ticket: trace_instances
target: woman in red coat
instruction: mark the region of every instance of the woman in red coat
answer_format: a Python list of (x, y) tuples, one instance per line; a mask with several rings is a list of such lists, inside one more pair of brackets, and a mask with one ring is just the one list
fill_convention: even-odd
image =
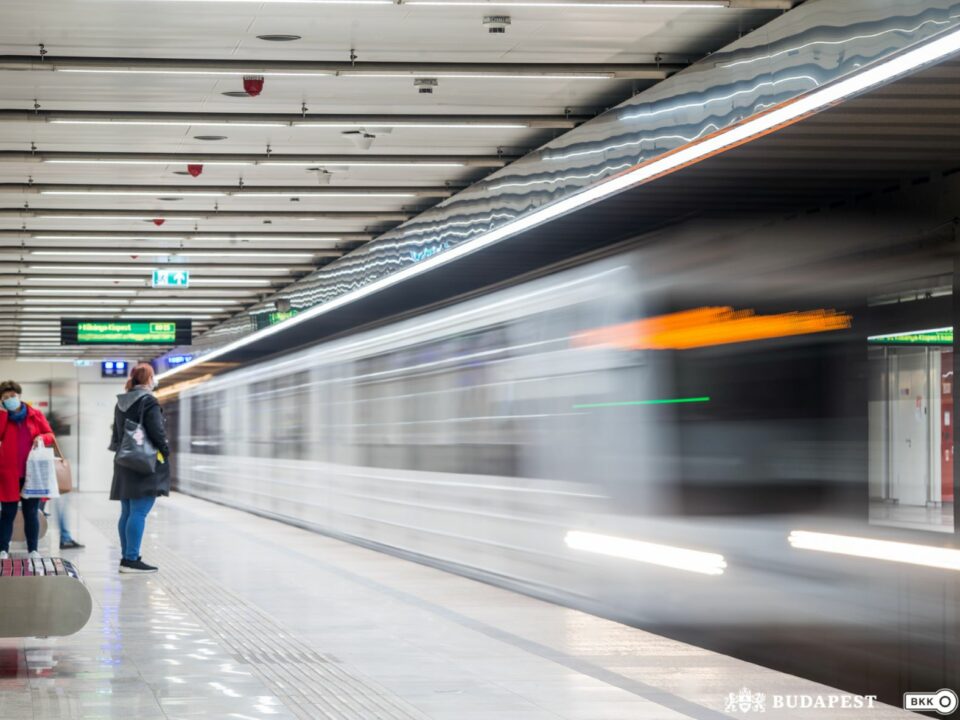
[(24, 529), (30, 558), (39, 558), (38, 548), (39, 532), (39, 498), (21, 499), (21, 489), (25, 481), (27, 458), (32, 448), (44, 444), (48, 446), (53, 444), (52, 431), (44, 415), (38, 410), (21, 401), (22, 387), (14, 381), (5, 381), (0, 384), (0, 460), (0, 559), (8, 559), (10, 542), (19, 502), (23, 503)]

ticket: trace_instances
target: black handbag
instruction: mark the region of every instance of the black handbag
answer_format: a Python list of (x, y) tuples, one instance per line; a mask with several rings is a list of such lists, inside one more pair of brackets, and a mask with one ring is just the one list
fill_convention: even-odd
[(147, 435), (143, 421), (147, 403), (143, 401), (138, 423), (126, 418), (120, 444), (116, 453), (115, 460), (116, 464), (141, 474), (152, 474), (156, 471), (157, 457), (157, 449)]

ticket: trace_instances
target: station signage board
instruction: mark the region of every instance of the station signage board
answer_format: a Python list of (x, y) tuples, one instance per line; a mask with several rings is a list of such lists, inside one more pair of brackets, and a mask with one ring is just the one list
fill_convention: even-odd
[(188, 345), (192, 340), (191, 320), (187, 319), (154, 319), (98, 318), (94, 319), (62, 318), (61, 323), (61, 345)]
[(154, 269), (152, 276), (152, 288), (189, 288), (189, 271), (181, 269)]
[(868, 343), (880, 345), (953, 345), (953, 327), (947, 327), (930, 329), (902, 332), (868, 337)]
[(257, 330), (265, 328), (280, 323), (297, 315), (300, 310), (294, 309), (286, 311), (277, 311), (252, 315), (254, 325)]

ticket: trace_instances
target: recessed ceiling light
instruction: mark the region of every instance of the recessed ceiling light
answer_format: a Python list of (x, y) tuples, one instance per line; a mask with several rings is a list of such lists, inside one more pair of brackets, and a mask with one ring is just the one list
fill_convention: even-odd
[(284, 34), (266, 34), (264, 35), (258, 35), (257, 38), (261, 40), (272, 42), (288, 42), (302, 39), (300, 35)]
[(227, 139), (227, 136), (217, 135), (200, 135), (196, 136), (192, 136), (197, 140), (204, 141), (218, 141)]
[(251, 97), (244, 91), (225, 91), (221, 93), (224, 96), (238, 98), (246, 98)]

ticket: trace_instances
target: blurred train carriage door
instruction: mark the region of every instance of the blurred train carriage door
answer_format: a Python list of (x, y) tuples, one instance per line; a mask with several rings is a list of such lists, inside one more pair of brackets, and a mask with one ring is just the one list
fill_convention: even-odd
[(633, 325), (643, 314), (644, 281), (635, 268), (636, 255), (628, 254), (593, 263), (556, 279), (563, 291), (556, 293), (558, 302), (524, 318), (511, 327), (511, 345), (518, 347), (512, 369), (520, 412), (531, 419), (525, 422), (524, 474), (583, 483), (587, 492), (608, 498), (617, 513), (654, 514), (661, 505), (662, 487), (670, 485), (674, 475), (675, 452), (671, 409), (660, 401), (670, 396), (670, 367), (654, 354), (636, 349), (631, 342)]
[(273, 457), (281, 459), (302, 459), (307, 456), (308, 434), (310, 430), (309, 410), (313, 406), (309, 371), (301, 371), (290, 375), (282, 375), (273, 379), (272, 420), (271, 425), (272, 433)]

